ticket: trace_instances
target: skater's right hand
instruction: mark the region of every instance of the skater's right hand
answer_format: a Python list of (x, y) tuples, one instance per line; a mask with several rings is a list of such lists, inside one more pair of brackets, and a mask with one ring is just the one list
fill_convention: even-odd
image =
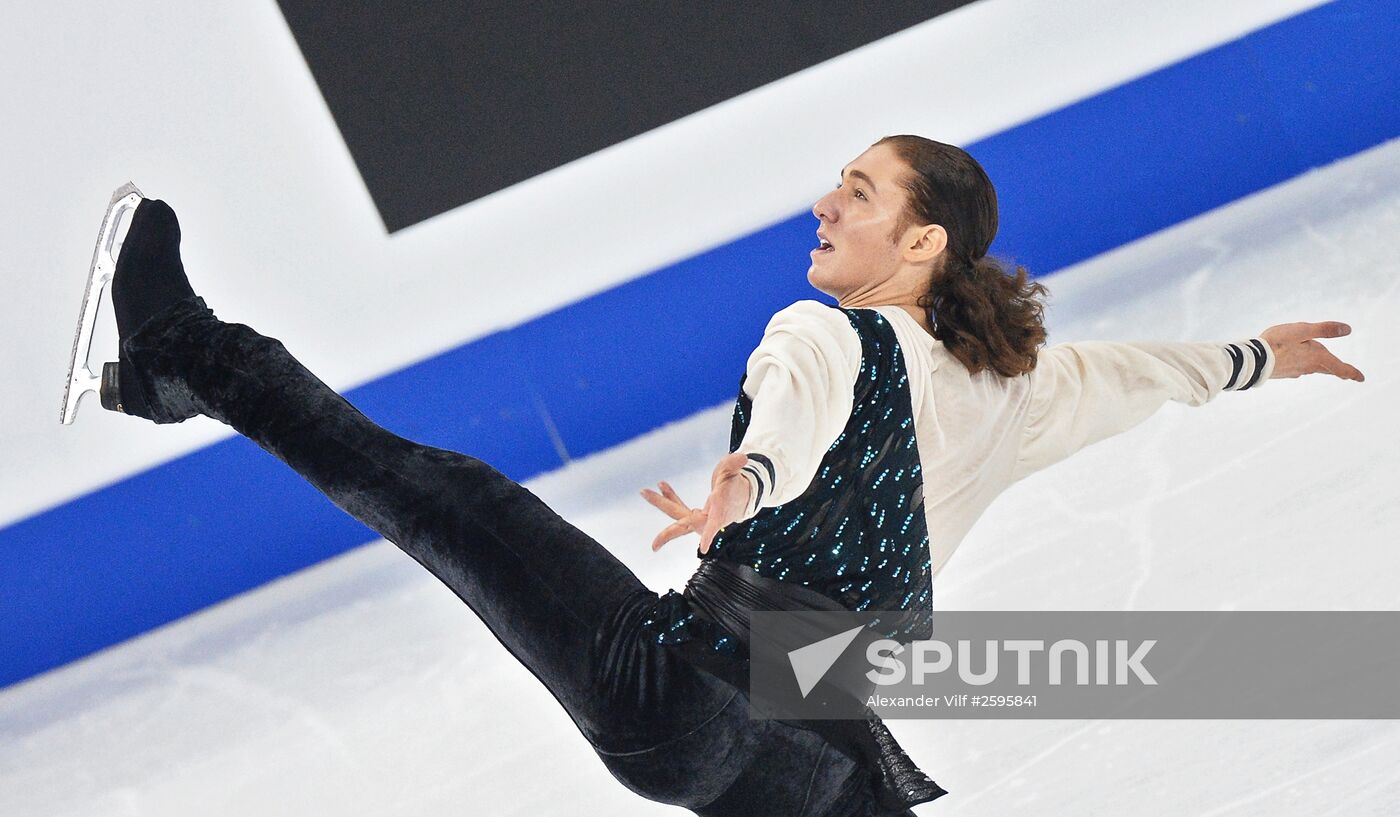
[(653, 541), (651, 550), (655, 551), (669, 541), (690, 532), (700, 533), (699, 553), (706, 553), (719, 530), (740, 518), (751, 500), (751, 483), (740, 475), (740, 470), (748, 460), (745, 454), (733, 452), (723, 458), (717, 465), (712, 476), (712, 489), (704, 507), (699, 509), (690, 508), (666, 482), (659, 482), (663, 494), (644, 488), (641, 492), (643, 497), (677, 521), (662, 530)]
[(677, 521), (669, 525), (658, 534), (653, 541), (651, 548), (654, 552), (667, 542), (687, 533), (701, 531), (707, 517), (702, 509), (693, 509), (684, 502), (667, 482), (660, 480), (661, 495), (649, 489), (642, 489), (641, 494), (647, 501), (667, 514)]
[(713, 472), (711, 493), (702, 512), (706, 519), (700, 531), (699, 553), (706, 554), (720, 529), (739, 519), (752, 500), (753, 483), (741, 475), (741, 470), (748, 462), (747, 454), (732, 452), (720, 460)]
[(1351, 329), (1346, 323), (1333, 321), (1315, 323), (1299, 322), (1276, 325), (1261, 332), (1259, 336), (1269, 343), (1276, 359), (1270, 378), (1295, 378), (1303, 375), (1317, 373), (1328, 373), (1343, 379), (1364, 382), (1365, 376), (1353, 366), (1340, 360), (1314, 338), (1342, 337), (1350, 334)]

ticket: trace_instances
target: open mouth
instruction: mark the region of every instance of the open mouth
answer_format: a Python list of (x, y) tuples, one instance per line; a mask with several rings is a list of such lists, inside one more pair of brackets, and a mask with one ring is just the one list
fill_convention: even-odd
[(828, 242), (822, 239), (818, 248), (812, 250), (810, 254), (826, 254), (834, 251), (834, 247)]

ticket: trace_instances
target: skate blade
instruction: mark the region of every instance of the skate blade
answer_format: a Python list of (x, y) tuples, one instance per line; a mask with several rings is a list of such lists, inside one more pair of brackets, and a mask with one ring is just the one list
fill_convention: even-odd
[(134, 184), (129, 181), (114, 192), (103, 219), (90, 267), (74, 341), (61, 413), (61, 424), (72, 424), (82, 395), (100, 388), (101, 378), (89, 369), (88, 360), (98, 308), (103, 291), (112, 278), (123, 241), (130, 226), (131, 217), (143, 197)]

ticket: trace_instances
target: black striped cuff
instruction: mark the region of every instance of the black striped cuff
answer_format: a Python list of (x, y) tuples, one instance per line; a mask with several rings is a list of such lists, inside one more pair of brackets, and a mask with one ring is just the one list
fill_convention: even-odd
[(1266, 341), (1261, 338), (1253, 338), (1246, 341), (1229, 343), (1223, 347), (1230, 361), (1230, 376), (1222, 390), (1242, 391), (1257, 386), (1267, 379), (1273, 368), (1274, 354)]
[(749, 511), (749, 516), (758, 511), (765, 495), (770, 495), (776, 478), (775, 469), (770, 459), (765, 455), (748, 452), (747, 457), (749, 462), (740, 469), (753, 481), (755, 486)]

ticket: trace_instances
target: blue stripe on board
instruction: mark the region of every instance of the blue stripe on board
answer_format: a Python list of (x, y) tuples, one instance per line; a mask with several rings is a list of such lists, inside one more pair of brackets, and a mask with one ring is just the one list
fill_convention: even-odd
[[(1002, 230), (993, 250), (1045, 274), (1400, 135), (1400, 62), (1392, 57), (1400, 8), (1387, 0), (1339, 0), (968, 146), (996, 181), (1001, 198)], [(357, 388), (346, 395), (372, 418), (409, 437), (478, 456), (521, 481), (736, 396), (743, 363), (773, 312), (800, 298), (823, 298), (804, 281), (816, 221), (805, 212), (731, 243)], [(6, 568), (0, 574), (0, 686), (69, 662), (375, 538), (337, 510), (294, 474), (241, 438), (206, 448), (0, 530)]]
[(1400, 67), (1395, 44), (1400, 4), (1378, 0), (1346, 0), (1324, 6), (967, 147), (997, 184), (1003, 220), (993, 251), (1010, 253), (1033, 270), (1048, 272), (1079, 262), (1400, 134)]

